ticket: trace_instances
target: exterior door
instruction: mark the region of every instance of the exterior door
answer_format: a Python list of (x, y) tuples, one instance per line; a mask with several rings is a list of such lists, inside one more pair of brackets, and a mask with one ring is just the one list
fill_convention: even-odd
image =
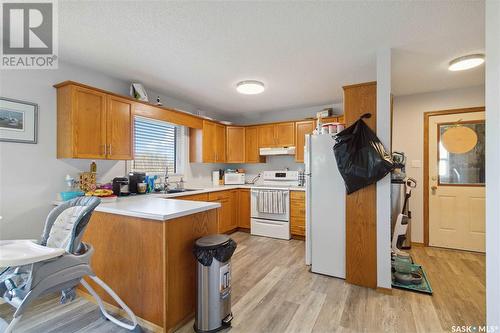
[(429, 245), (441, 247), (481, 252), (485, 252), (485, 129), (484, 112), (470, 112), (444, 115), (436, 115), (429, 117), (429, 130), (428, 134), (429, 152), (429, 194)]

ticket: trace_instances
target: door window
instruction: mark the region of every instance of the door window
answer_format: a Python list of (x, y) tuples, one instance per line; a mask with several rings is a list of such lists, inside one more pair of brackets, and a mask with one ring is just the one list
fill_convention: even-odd
[(485, 180), (485, 121), (472, 121), (470, 122), (446, 123), (438, 124), (438, 133), (439, 137), (438, 144), (438, 163), (439, 173), (438, 177), (439, 185), (473, 185), (484, 186)]

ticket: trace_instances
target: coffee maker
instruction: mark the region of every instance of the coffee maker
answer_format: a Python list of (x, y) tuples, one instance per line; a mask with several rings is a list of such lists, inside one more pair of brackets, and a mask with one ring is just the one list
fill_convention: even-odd
[(118, 196), (126, 196), (130, 194), (129, 187), (129, 179), (126, 177), (117, 177), (113, 179), (112, 186), (113, 193)]
[(139, 193), (137, 188), (137, 184), (139, 183), (143, 183), (145, 182), (146, 174), (143, 172), (133, 172), (129, 173), (129, 189), (130, 193), (134, 193), (135, 194)]

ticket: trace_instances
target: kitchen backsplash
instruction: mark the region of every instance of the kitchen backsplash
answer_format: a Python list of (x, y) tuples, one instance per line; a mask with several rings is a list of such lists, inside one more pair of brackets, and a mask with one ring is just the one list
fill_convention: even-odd
[[(245, 169), (247, 177), (247, 181), (251, 180), (262, 171), (273, 170), (283, 170), (287, 168), (293, 171), (304, 170), (304, 164), (300, 163), (296, 163), (293, 156), (267, 156), (266, 163), (252, 164), (215, 164), (187, 163), (184, 174), (182, 175), (187, 187), (192, 186), (211, 186), (212, 182), (212, 171), (220, 169), (228, 169), (241, 168)], [(127, 162), (121, 161), (97, 160), (97, 182), (102, 183), (109, 182), (115, 177), (125, 176), (127, 174), (126, 165)], [(75, 174), (71, 175), (77, 178), (79, 172), (89, 171), (90, 164), (93, 160), (79, 159), (65, 160), (66, 163), (72, 166), (75, 170)], [(175, 182), (180, 180), (180, 176), (174, 175), (170, 175), (170, 181)], [(64, 182), (61, 178), (60, 190), (64, 190)]]

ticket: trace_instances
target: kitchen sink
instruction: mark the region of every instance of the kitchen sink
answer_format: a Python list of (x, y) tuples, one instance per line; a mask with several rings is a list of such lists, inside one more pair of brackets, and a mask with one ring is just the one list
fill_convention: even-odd
[(169, 194), (180, 193), (185, 192), (196, 191), (200, 189), (171, 189), (167, 191), (163, 191), (162, 193)]

